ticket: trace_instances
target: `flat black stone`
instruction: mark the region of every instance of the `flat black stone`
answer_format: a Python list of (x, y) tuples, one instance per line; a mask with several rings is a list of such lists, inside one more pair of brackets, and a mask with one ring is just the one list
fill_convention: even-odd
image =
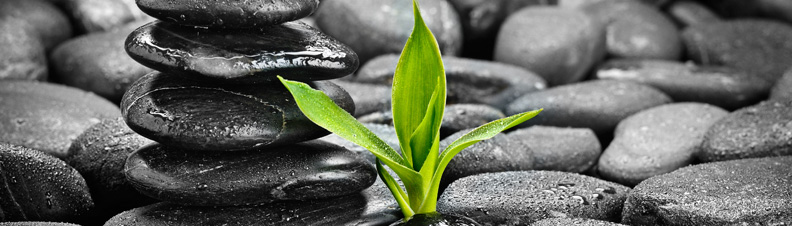
[[(123, 116), (130, 128), (142, 135), (165, 145), (194, 150), (231, 150), (248, 149), (260, 146), (289, 144), (314, 139), (330, 133), (316, 125), (302, 114), (291, 95), (280, 81), (250, 85), (227, 86), (184, 79), (174, 75), (155, 72), (143, 77), (131, 86), (121, 103)], [(349, 112), (354, 112), (354, 104), (348, 94), (338, 86), (326, 81), (309, 82), (315, 88), (324, 92), (340, 106)]]
[(212, 78), (217, 81), (244, 83), (276, 80), (276, 74), (288, 79), (306, 81), (331, 79), (345, 76), (355, 71), (359, 63), (356, 53), (340, 42), (301, 22), (291, 22), (254, 29), (229, 31), (225, 30), (195, 28), (157, 21), (143, 26), (132, 32), (126, 41), (126, 49), (131, 57), (144, 65), (163, 72), (186, 74), (196, 77)]
[(309, 200), (336, 197), (356, 193), (372, 185), (377, 177), (374, 167), (361, 157), (345, 148), (322, 141), (311, 141), (282, 147), (233, 152), (197, 152), (172, 148), (157, 144), (144, 147), (131, 155), (127, 160), (124, 172), (132, 185), (142, 193), (154, 198), (175, 204), (193, 206), (243, 206), (258, 205), (285, 200)]
[(228, 1), (206, 0), (136, 0), (138, 7), (144, 12), (163, 21), (178, 23), (182, 25), (224, 28), (248, 28), (269, 25), (280, 24), (285, 22), (292, 21), (309, 16), (318, 8), (319, 0), (236, 0)]
[(422, 214), (417, 214), (410, 217), (394, 223), (389, 226), (477, 226), (482, 225), (469, 218), (460, 216), (448, 215), (441, 214), (434, 212), (436, 213)]

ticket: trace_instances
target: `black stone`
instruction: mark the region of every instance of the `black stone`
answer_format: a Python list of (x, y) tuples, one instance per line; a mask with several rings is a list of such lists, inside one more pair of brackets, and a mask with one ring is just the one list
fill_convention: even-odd
[(40, 222), (27, 221), (23, 222), (0, 222), (0, 226), (80, 226), (80, 225), (68, 223), (52, 222)]
[(138, 7), (144, 12), (163, 21), (176, 23), (181, 25), (220, 28), (251, 28), (269, 25), (273, 25), (295, 20), (309, 16), (318, 8), (319, 0), (270, 0), (266, 1), (256, 0), (241, 0), (227, 1), (205, 0), (171, 0), (167, 1), (155, 0), (136, 0)]
[(189, 27), (158, 21), (142, 26), (130, 34), (126, 41), (126, 49), (130, 56), (141, 63), (158, 71), (183, 74), (193, 77), (213, 78), (213, 81), (243, 83), (269, 81), (276, 81), (276, 74), (288, 79), (305, 81), (331, 79), (345, 76), (355, 71), (358, 66), (357, 55), (348, 47), (301, 22), (292, 22), (253, 29), (230, 32), (226, 30), (206, 29)]
[(592, 219), (578, 218), (549, 218), (547, 219), (541, 220), (533, 223), (529, 226), (624, 226), (626, 225), (611, 222)]
[(352, 98), (355, 104), (355, 109), (354, 116), (362, 116), (374, 112), (390, 110), (391, 106), (391, 86), (379, 84), (369, 84), (339, 80), (335, 81), (334, 82), (348, 92)]
[(62, 221), (75, 222), (81, 220), (93, 206), (91, 198), (85, 181), (76, 170), (70, 167), (63, 161), (39, 151), (19, 146), (0, 143), (0, 222), (7, 221)]
[[(131, 86), (121, 102), (122, 113), (131, 129), (142, 135), (165, 145), (195, 150), (230, 150), (247, 149), (268, 145), (278, 145), (289, 144), (321, 137), (329, 133), (306, 118), (299, 109), (290, 93), (280, 82), (273, 82), (249, 85), (227, 86), (206, 82), (187, 80), (175, 75), (155, 72), (143, 77)], [(324, 92), (340, 106), (349, 112), (354, 111), (354, 104), (348, 94), (338, 86), (326, 81), (310, 82), (312, 86)]]
[(428, 214), (417, 214), (405, 219), (393, 223), (389, 226), (478, 226), (482, 224), (480, 224), (469, 218), (460, 216), (442, 214), (438, 213), (430, 213)]
[(172, 148), (160, 145), (149, 145), (134, 153), (127, 160), (124, 172), (131, 184), (141, 192), (151, 197), (176, 204), (194, 206), (235, 206), (258, 205), (285, 200), (308, 200), (342, 196), (358, 192), (370, 186), (377, 177), (374, 167), (361, 157), (339, 146), (319, 141), (310, 141), (302, 143), (273, 148), (233, 152), (197, 152)]

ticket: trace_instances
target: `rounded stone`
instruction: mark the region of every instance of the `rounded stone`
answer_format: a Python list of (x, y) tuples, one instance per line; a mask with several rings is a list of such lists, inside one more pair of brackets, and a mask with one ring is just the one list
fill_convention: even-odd
[(699, 2), (687, 0), (681, 1), (675, 1), (669, 5), (667, 10), (669, 15), (683, 27), (691, 26), (704, 23), (708, 23), (720, 21), (721, 19), (717, 14)]
[[(547, 85), (544, 79), (532, 72), (516, 66), (494, 62), (449, 56), (444, 56), (443, 60), (447, 81), (447, 103), (451, 104), (460, 103), (471, 103), (486, 104), (502, 110), (515, 99), (525, 94), (545, 89)], [(359, 82), (391, 85), (399, 57), (399, 55), (389, 54), (374, 58), (363, 66), (352, 80)]]
[(24, 21), (17, 19), (0, 19), (0, 36), (0, 75), (0, 79), (27, 80), (34, 80), (43, 81), (47, 79), (48, 75), (47, 59), (44, 47), (39, 39), (33, 34), (26, 30)]
[[(317, 25), (322, 31), (348, 45), (360, 56), (361, 62), (365, 62), (379, 55), (395, 53), (400, 53), (411, 33), (414, 22), (413, 15), (413, 9), (411, 1), (395, 0), (323, 0), (315, 15)], [(425, 22), (434, 35), (443, 55), (459, 55), (463, 42), (462, 30), (458, 16), (451, 5), (445, 0), (425, 0), (420, 2), (420, 8)]]
[(3, 109), (0, 113), (0, 141), (35, 149), (60, 158), (67, 156), (69, 147), (78, 136), (91, 126), (106, 118), (115, 118), (120, 116), (118, 107), (105, 99), (88, 92), (65, 86), (52, 84), (26, 81), (0, 81), (0, 105)]
[(352, 49), (302, 22), (292, 22), (253, 29), (234, 31), (198, 28), (157, 21), (143, 26), (132, 32), (126, 41), (126, 49), (131, 57), (146, 66), (162, 72), (177, 73), (199, 78), (209, 78), (216, 82), (248, 83), (252, 82), (277, 81), (276, 75), (280, 75), (287, 79), (307, 81), (332, 79), (342, 77), (354, 72), (358, 66), (357, 55)]
[(712, 105), (697, 103), (676, 103), (663, 105), (645, 110), (635, 114), (621, 121), (615, 131), (614, 139), (599, 158), (598, 169), (599, 175), (606, 179), (630, 186), (633, 186), (650, 177), (670, 172), (694, 163), (694, 156), (699, 150), (705, 134), (712, 124), (728, 114), (728, 112)]
[(783, 76), (783, 77), (778, 80), (772, 89), (770, 93), (770, 99), (781, 100), (792, 100), (792, 67)]
[(585, 218), (614, 221), (618, 221), (621, 215), (622, 207), (630, 188), (618, 184), (579, 174), (550, 171), (517, 171), (513, 172), (489, 173), (462, 178), (451, 184), (443, 193), (439, 199), (437, 205), (438, 212), (466, 216), (484, 225), (526, 225), (545, 218), (562, 217)]
[(23, 21), (25, 29), (40, 40), (46, 50), (50, 50), (55, 47), (60, 43), (68, 39), (72, 36), (72, 27), (69, 20), (65, 14), (54, 5), (46, 1), (36, 0), (5, 0), (0, 2), (0, 21), (5, 20), (18, 20)]
[(361, 157), (343, 147), (320, 141), (310, 141), (281, 147), (232, 152), (197, 152), (158, 145), (149, 145), (132, 154), (127, 160), (124, 171), (130, 183), (142, 193), (157, 199), (181, 205), (196, 206), (251, 206), (286, 200), (310, 200), (342, 196), (361, 191), (373, 184), (377, 176), (374, 167)]
[(665, 94), (651, 87), (629, 82), (610, 80), (595, 80), (556, 87), (546, 90), (527, 94), (512, 102), (504, 113), (508, 115), (544, 108), (544, 111), (532, 119), (521, 124), (520, 127), (527, 127), (531, 125), (543, 125), (565, 127), (590, 128), (601, 138), (609, 135), (621, 120), (642, 110), (671, 102), (670, 98)]
[(543, 6), (527, 7), (509, 16), (502, 26), (497, 38), (494, 55), (494, 61), (517, 65), (536, 73), (545, 79), (552, 86), (576, 82), (582, 80), (588, 70), (605, 56), (605, 38), (603, 25), (595, 19), (578, 10), (557, 7)]
[(789, 188), (792, 187), (792, 157), (776, 157), (739, 160), (703, 164), (686, 167), (670, 173), (653, 177), (636, 186), (628, 196), (623, 212), (622, 223), (630, 225), (700, 225), (705, 226), (728, 225), (782, 225), (792, 222), (792, 203), (788, 202), (792, 197), (792, 193)]
[(152, 71), (129, 57), (124, 48), (124, 41), (129, 33), (143, 22), (138, 22), (127, 25), (122, 28), (107, 32), (99, 32), (78, 37), (67, 41), (57, 47), (50, 55), (53, 78), (63, 84), (93, 92), (114, 102), (118, 103), (131, 84), (139, 78)]
[(547, 219), (541, 220), (533, 223), (529, 226), (627, 226), (622, 224), (606, 221), (592, 219), (578, 218), (549, 218)]
[[(442, 177), (441, 185), (447, 185), (461, 178), (473, 175), (496, 172), (517, 171), (529, 170), (533, 169), (533, 164), (534, 160), (531, 149), (527, 147), (524, 143), (510, 138), (504, 134), (498, 134), (492, 138), (481, 141), (470, 146), (462, 150), (449, 162)], [(460, 131), (449, 136), (440, 141), (440, 151), (444, 150), (453, 142), (473, 130), (471, 129)]]
[[(733, 67), (750, 72), (770, 82), (775, 82), (790, 66), (788, 59), (792, 59), (792, 26), (780, 22), (756, 19), (739, 19), (710, 23), (705, 23), (686, 28), (682, 33), (682, 38), (687, 50), (687, 54), (693, 61), (705, 65), (720, 65)], [(749, 37), (744, 34), (754, 34)]]
[(757, 76), (735, 68), (715, 66), (699, 66), (691, 64), (662, 60), (640, 59), (619, 59), (609, 61), (600, 66), (596, 73), (596, 79), (611, 79), (629, 81), (649, 85), (662, 91), (678, 102), (700, 102), (715, 105), (729, 110), (733, 110), (757, 103), (766, 98), (772, 84)]
[[(132, 85), (121, 102), (122, 114), (130, 128), (141, 135), (165, 145), (195, 150), (235, 150), (289, 144), (321, 137), (329, 133), (306, 118), (299, 109), (292, 96), (281, 82), (274, 82), (249, 85), (226, 86), (219, 84), (189, 80), (170, 74), (154, 72), (141, 78)], [(351, 98), (345, 91), (333, 83), (325, 81), (309, 82), (313, 88), (323, 91), (340, 106), (348, 112), (354, 112), (354, 107)]]
[[(341, 146), (361, 156), (369, 161), (372, 165), (376, 164), (376, 157), (367, 149), (343, 138), (334, 133), (318, 139), (319, 140)], [(390, 125), (367, 123), (363, 122), (364, 126), (400, 154), (399, 141), (394, 127)]]
[(87, 185), (78, 172), (59, 159), (36, 150), (10, 144), (0, 143), (0, 214), (0, 221), (60, 221), (75, 222), (81, 220), (93, 206)]
[(658, 9), (637, 1), (601, 1), (585, 5), (584, 11), (606, 24), (606, 42), (608, 54), (616, 58), (645, 58), (674, 60), (680, 58), (682, 47), (677, 28), (674, 23)]
[(792, 100), (776, 101), (770, 100), (732, 112), (711, 126), (705, 135), (700, 151), (695, 154), (700, 161), (706, 162), (785, 155), (792, 155)]
[(722, 15), (727, 18), (742, 18), (751, 17), (772, 18), (776, 20), (780, 20), (786, 22), (792, 22), (792, 2), (781, 0), (755, 0), (751, 1), (735, 0), (699, 0), (720, 15)]
[(69, 154), (64, 160), (84, 177), (87, 184), (90, 189), (92, 198), (96, 206), (95, 210), (99, 216), (105, 219), (125, 210), (153, 203), (153, 199), (143, 195), (133, 188), (124, 175), (124, 165), (128, 156), (141, 147), (154, 142), (135, 133), (127, 127), (122, 118), (106, 119), (88, 129), (78, 137), (74, 141), (69, 149)]
[(377, 84), (371, 84), (339, 80), (332, 81), (341, 87), (349, 93), (355, 105), (355, 111), (353, 115), (357, 117), (371, 113), (381, 111), (385, 111), (391, 109), (391, 87), (387, 85)]
[(527, 128), (515, 130), (507, 134), (509, 140), (514, 140), (522, 142), (527, 147), (531, 150), (534, 160), (533, 165), (533, 169), (538, 170), (549, 170), (578, 173), (582, 173), (591, 168), (595, 165), (602, 151), (601, 144), (592, 130), (587, 128), (567, 128), (544, 126), (532, 126)]
[(154, 19), (149, 17), (140, 10), (135, 4), (135, 0), (63, 0), (65, 12), (73, 18), (73, 25), (79, 32), (84, 33), (104, 32), (113, 30), (120, 27), (137, 20), (145, 20), (150, 21)]
[(445, 137), (462, 130), (475, 128), (496, 120), (506, 117), (501, 111), (490, 106), (478, 104), (453, 104), (445, 106), (443, 119), (440, 128), (441, 138)]
[(319, 0), (280, 0), (260, 1), (254, 0), (232, 1), (198, 0), (173, 0), (169, 1), (151, 0), (136, 0), (138, 7), (144, 12), (163, 21), (189, 26), (196, 26), (216, 28), (252, 28), (279, 24), (307, 17), (315, 11), (319, 4)]

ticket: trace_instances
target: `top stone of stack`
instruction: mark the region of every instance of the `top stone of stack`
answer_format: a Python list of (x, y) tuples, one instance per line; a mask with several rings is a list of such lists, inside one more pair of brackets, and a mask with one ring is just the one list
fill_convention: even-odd
[(136, 0), (137, 4), (142, 11), (162, 21), (173, 22), (181, 25), (228, 29), (241, 28), (249, 28), (279, 24), (303, 18), (312, 14), (317, 8), (320, 0)]

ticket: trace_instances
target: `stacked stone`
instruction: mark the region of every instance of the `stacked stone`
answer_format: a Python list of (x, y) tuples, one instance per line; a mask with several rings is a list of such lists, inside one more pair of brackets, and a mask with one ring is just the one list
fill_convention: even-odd
[(358, 57), (350, 48), (297, 20), (311, 14), (318, 6), (319, 0), (226, 1), (202, 0), (137, 0), (142, 11), (160, 20), (142, 26), (130, 34), (126, 41), (126, 50), (133, 59), (156, 70), (135, 82), (124, 96), (121, 104), (123, 117), (131, 129), (158, 143), (141, 148), (127, 159), (125, 173), (131, 184), (143, 194), (170, 203), (187, 206), (255, 206), (283, 200), (310, 200), (341, 196), (359, 192), (373, 184), (376, 178), (376, 171), (367, 161), (342, 147), (314, 140), (330, 133), (311, 122), (302, 114), (291, 96), (275, 75), (302, 81), (325, 93), (346, 111), (354, 112), (354, 105), (348, 93), (338, 86), (325, 80), (346, 76), (358, 68)]

